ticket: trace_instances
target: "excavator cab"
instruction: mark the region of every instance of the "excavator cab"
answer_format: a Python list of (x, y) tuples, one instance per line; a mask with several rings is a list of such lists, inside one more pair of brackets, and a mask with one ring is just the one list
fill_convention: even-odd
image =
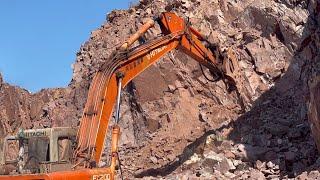
[(77, 133), (77, 129), (66, 127), (60, 127), (56, 128), (36, 129), (24, 130), (20, 129), (16, 135), (12, 136), (8, 136), (0, 142), (0, 169), (2, 169), (2, 174), (24, 174), (47, 173), (71, 169), (71, 160)]

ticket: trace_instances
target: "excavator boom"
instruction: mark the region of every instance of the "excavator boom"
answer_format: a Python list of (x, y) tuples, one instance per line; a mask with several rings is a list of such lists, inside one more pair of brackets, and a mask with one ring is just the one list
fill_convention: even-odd
[(212, 51), (204, 46), (200, 39), (204, 39), (202, 35), (194, 29), (188, 26), (183, 19), (172, 13), (167, 12), (162, 14), (157, 20), (161, 28), (163, 36), (139, 46), (131, 50), (127, 48), (144, 33), (153, 26), (154, 22), (150, 20), (120, 48), (120, 51), (109, 61), (105, 63), (100, 71), (96, 75), (89, 91), (88, 99), (81, 122), (79, 134), (78, 133), (79, 142), (76, 156), (81, 157), (86, 156), (87, 162), (84, 167), (90, 167), (91, 162), (99, 163), (103, 148), (107, 128), (112, 114), (113, 108), (117, 95), (117, 75), (122, 74), (122, 88), (126, 86), (129, 82), (162, 57), (169, 52), (175, 49), (179, 49), (212, 71), (218, 74), (224, 75), (223, 64), (219, 63), (214, 56)]

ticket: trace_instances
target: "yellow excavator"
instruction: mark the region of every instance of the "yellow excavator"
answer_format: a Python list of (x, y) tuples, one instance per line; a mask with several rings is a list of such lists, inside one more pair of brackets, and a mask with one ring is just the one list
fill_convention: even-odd
[[(191, 26), (189, 22), (182, 18), (171, 12), (166, 12), (154, 19), (150, 19), (134, 34), (124, 43), (123, 43), (111, 57), (100, 69), (93, 78), (89, 91), (79, 129), (67, 128), (60, 127), (56, 128), (21, 130), (14, 136), (8, 136), (4, 139), (0, 141), (0, 166), (1, 170), (4, 175), (0, 176), (0, 180), (7, 179), (19, 180), (34, 179), (74, 180), (82, 179), (101, 180), (114, 179), (115, 177), (118, 158), (118, 143), (120, 134), (119, 119), (121, 91), (129, 82), (169, 52), (176, 49), (180, 50), (210, 70), (213, 77), (214, 81), (222, 80), (228, 89), (234, 88), (239, 69), (237, 59), (231, 48), (222, 53), (213, 45), (200, 33)], [(111, 150), (109, 167), (99, 167), (110, 119), (115, 106), (115, 121), (113, 124), (111, 135)], [(158, 22), (162, 32), (160, 36), (135, 47), (130, 47), (151, 28)], [(19, 152), (16, 158), (7, 159), (10, 146), (15, 143), (19, 145)]]

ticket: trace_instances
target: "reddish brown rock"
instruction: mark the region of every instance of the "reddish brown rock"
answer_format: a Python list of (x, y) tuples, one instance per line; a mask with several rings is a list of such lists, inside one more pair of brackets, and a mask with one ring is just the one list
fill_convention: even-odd
[[(316, 169), (316, 163), (315, 147), (306, 120), (306, 113), (309, 106), (309, 117), (315, 125), (310, 128), (315, 132), (318, 127), (317, 86), (309, 86), (308, 82), (319, 75), (319, 26), (319, 6), (315, 0), (305, 1), (261, 1), (204, 0), (180, 1), (145, 0), (128, 10), (110, 11), (104, 24), (92, 33), (90, 39), (81, 46), (74, 64), (72, 80), (67, 88), (47, 89), (34, 94), (2, 82), (0, 76), (0, 136), (15, 132), (20, 128), (32, 128), (62, 126), (76, 126), (81, 115), (86, 99), (89, 86), (94, 74), (108, 58), (118, 45), (124, 42), (144, 21), (148, 17), (153, 17), (166, 9), (174, 10), (182, 17), (189, 19), (193, 26), (207, 36), (222, 49), (232, 46), (238, 57), (243, 77), (237, 84), (239, 92), (228, 93), (221, 81), (213, 83), (205, 79), (197, 62), (177, 50), (170, 53), (130, 83), (124, 92), (120, 124), (122, 129), (120, 156), (125, 167), (125, 178), (134, 179), (132, 172), (140, 172), (142, 178), (163, 176), (164, 179), (177, 179), (191, 175), (206, 179), (255, 178), (289, 176), (297, 176), (296, 172), (305, 171), (310, 167)], [(226, 148), (236, 155), (235, 160), (229, 152), (224, 153), (223, 148), (204, 148), (219, 155), (221, 159), (230, 158), (236, 169), (235, 171), (227, 159), (224, 168), (209, 163), (210, 168), (202, 168), (202, 148), (213, 145), (204, 141), (208, 135), (215, 137), (210, 140), (218, 146), (230, 141), (234, 142)], [(278, 168), (284, 158), (280, 156), (287, 151), (292, 151), (298, 156), (303, 156), (304, 163), (287, 164), (282, 168)], [(268, 163), (265, 159), (275, 161), (269, 163), (270, 168), (260, 172), (254, 166), (256, 159), (260, 159), (262, 164)], [(144, 40), (156, 38), (160, 30), (156, 28), (145, 35)], [(306, 100), (311, 88), (310, 103), (306, 106)], [(189, 166), (183, 163), (188, 160), (192, 160), (193, 164)], [(210, 79), (210, 74), (205, 68), (204, 72)], [(239, 144), (246, 144), (241, 149), (237, 148)], [(216, 131), (222, 126), (227, 127), (222, 130)], [(195, 158), (194, 151), (200, 154)], [(218, 168), (226, 174), (219, 173)], [(270, 158), (265, 157), (271, 152)], [(314, 133), (318, 138), (319, 134)]]
[(310, 95), (309, 108), (308, 115), (311, 129), (317, 145), (319, 152), (320, 150), (320, 76), (319, 76), (314, 79), (314, 82), (311, 83), (310, 88)]

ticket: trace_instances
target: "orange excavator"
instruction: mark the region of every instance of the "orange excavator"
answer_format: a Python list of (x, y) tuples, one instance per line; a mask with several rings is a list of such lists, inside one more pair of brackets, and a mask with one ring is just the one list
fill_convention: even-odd
[[(121, 90), (133, 79), (169, 52), (175, 49), (181, 50), (188, 55), (210, 70), (214, 81), (222, 80), (226, 85), (229, 90), (235, 87), (235, 80), (238, 75), (238, 63), (235, 55), (231, 49), (222, 52), (215, 47), (200, 33), (190, 26), (189, 22), (182, 18), (171, 12), (164, 12), (158, 18), (150, 19), (115, 52), (111, 57), (100, 69), (94, 77), (89, 90), (87, 101), (78, 131), (67, 129), (69, 128), (52, 128), (37, 130), (22, 130), (15, 136), (10, 136), (1, 141), (3, 145), (7, 141), (19, 141), (19, 157), (11, 164), (17, 163), (12, 167), (19, 167), (11, 175), (0, 176), (0, 180), (5, 179), (66, 179), (82, 179), (103, 180), (115, 178), (116, 169), (118, 158), (118, 144), (120, 133), (119, 121)], [(104, 148), (108, 126), (113, 112), (115, 106), (115, 121), (112, 125), (110, 163), (108, 168), (100, 167), (100, 161)], [(151, 28), (155, 25), (156, 21), (159, 25), (162, 31), (161, 35), (154, 39), (132, 48), (131, 46)], [(33, 163), (33, 168), (28, 169), (27, 165), (31, 157), (37, 159), (37, 163)], [(4, 156), (0, 160), (0, 165), (8, 164)], [(0, 153), (5, 154), (6, 146), (0, 149)], [(40, 153), (31, 156), (30, 153), (34, 150)], [(27, 158), (25, 154), (30, 154)]]

